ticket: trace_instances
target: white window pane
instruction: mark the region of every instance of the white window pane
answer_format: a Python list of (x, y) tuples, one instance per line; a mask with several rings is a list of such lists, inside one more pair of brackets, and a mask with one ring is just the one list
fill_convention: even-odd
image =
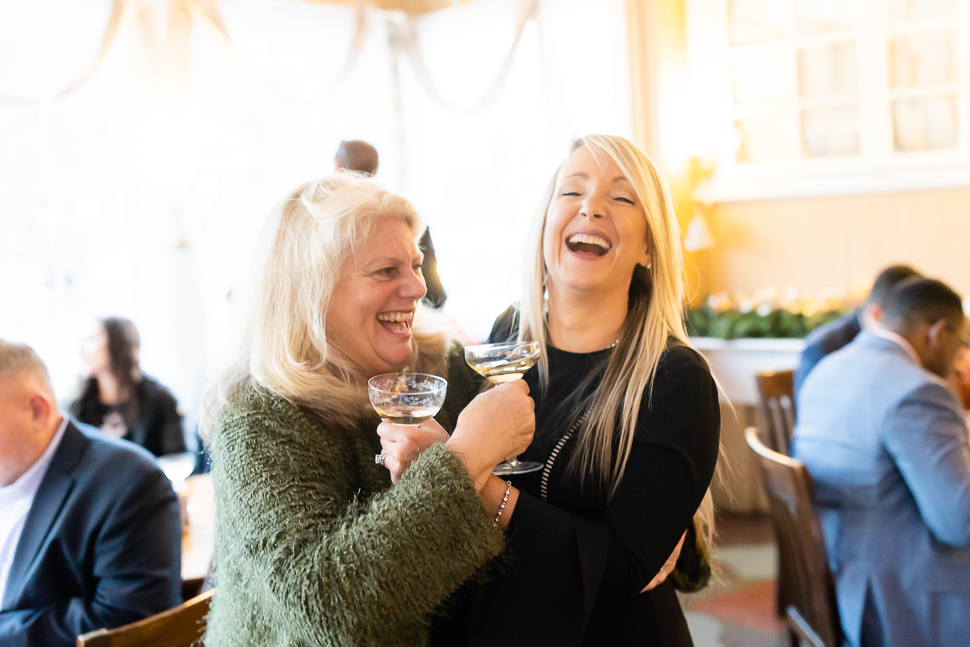
[(785, 98), (786, 81), (789, 75), (790, 55), (787, 51), (782, 53), (774, 51), (767, 53), (763, 51), (737, 52), (732, 62), (732, 78), (736, 104), (743, 105), (778, 101)]
[(795, 30), (798, 35), (807, 35), (849, 29), (856, 27), (859, 21), (860, 13), (860, 0), (795, 0)]
[(890, 24), (910, 24), (916, 21), (937, 19), (956, 16), (958, 9), (956, 0), (886, 0), (887, 14)]
[(856, 92), (858, 87), (857, 72), (857, 50), (855, 42), (798, 50), (799, 96), (804, 97), (851, 93)]
[(895, 88), (916, 86), (957, 81), (955, 30), (945, 29), (936, 31), (922, 32), (897, 36), (890, 39), (890, 72), (891, 86)]
[(893, 128), (896, 151), (913, 151), (956, 147), (958, 138), (957, 125), (957, 100), (955, 95), (894, 102), (892, 107), (893, 115)]
[(803, 151), (806, 157), (818, 157), (838, 155), (850, 155), (859, 153), (859, 111), (856, 105), (842, 107), (804, 110), (801, 115), (801, 132)]
[(785, 35), (790, 18), (790, 0), (728, 0), (728, 24), (730, 43), (734, 45), (762, 42), (782, 39)]
[(737, 152), (737, 163), (782, 161), (788, 159), (786, 119), (779, 113), (754, 116), (736, 121), (735, 126), (739, 136), (740, 142)]

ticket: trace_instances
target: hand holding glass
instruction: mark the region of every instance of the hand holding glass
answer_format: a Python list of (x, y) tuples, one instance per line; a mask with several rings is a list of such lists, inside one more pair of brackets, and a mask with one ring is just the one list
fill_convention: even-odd
[[(507, 382), (519, 379), (538, 361), (541, 351), (539, 342), (531, 342), (492, 344), (469, 346), (465, 347), (465, 358), (470, 367), (493, 383)], [(496, 466), (492, 473), (501, 476), (529, 473), (543, 468), (541, 463), (532, 461), (522, 462), (515, 457)]]

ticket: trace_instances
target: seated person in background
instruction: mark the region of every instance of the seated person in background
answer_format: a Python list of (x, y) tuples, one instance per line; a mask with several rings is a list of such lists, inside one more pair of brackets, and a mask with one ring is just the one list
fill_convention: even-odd
[(794, 388), (796, 399), (803, 383), (810, 372), (822, 358), (846, 346), (865, 328), (877, 326), (881, 321), (888, 296), (894, 286), (903, 280), (920, 275), (914, 268), (904, 265), (893, 265), (883, 270), (877, 277), (863, 306), (818, 328), (808, 335), (805, 347), (801, 355), (799, 365), (794, 374)]
[(79, 421), (99, 428), (109, 435), (131, 441), (147, 449), (156, 456), (187, 452), (182, 427), (182, 417), (175, 399), (171, 392), (158, 382), (140, 371), (138, 359), (140, 340), (137, 330), (130, 320), (118, 316), (99, 320), (96, 330), (87, 339), (82, 349), (82, 355), (87, 368), (87, 377), (81, 386), (81, 394), (70, 406), (70, 413)]
[(940, 281), (914, 277), (898, 285), (890, 294), (881, 329), (864, 331), (848, 346), (824, 359), (807, 378), (798, 401), (798, 421), (793, 438), (793, 455), (805, 463), (815, 483), (815, 493), (835, 582), (842, 625), (850, 645), (886, 647), (966, 645), (970, 602), (970, 439), (957, 401), (944, 379), (968, 336), (960, 296)]
[[(366, 142), (358, 140), (341, 142), (334, 160), (334, 170), (339, 171), (345, 169), (370, 175), (374, 175), (377, 171), (378, 165), (378, 154), (375, 148)], [(425, 305), (437, 309), (443, 307), (447, 297), (437, 270), (435, 252), (429, 228), (425, 228), (418, 244), (424, 255), (422, 263), (422, 271), (427, 289), (427, 293), (422, 301)]]
[(379, 162), (378, 153), (374, 147), (366, 142), (358, 140), (342, 141), (334, 158), (334, 171), (348, 170), (362, 173), (368, 175), (374, 175), (377, 171)]
[(46, 366), (28, 346), (0, 340), (0, 646), (74, 646), (77, 635), (104, 627), (112, 628), (156, 614), (181, 603), (181, 531), (178, 502), (168, 480), (148, 453), (132, 444), (110, 438), (84, 425), (78, 427), (59, 413)]

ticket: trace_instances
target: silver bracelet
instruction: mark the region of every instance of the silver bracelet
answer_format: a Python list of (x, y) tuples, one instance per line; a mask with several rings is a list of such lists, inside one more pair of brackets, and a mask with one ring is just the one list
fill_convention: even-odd
[(506, 481), (506, 490), (501, 504), (497, 514), (494, 520), (493, 527), (497, 526), (506, 506), (509, 496), (512, 485), (510, 481)]

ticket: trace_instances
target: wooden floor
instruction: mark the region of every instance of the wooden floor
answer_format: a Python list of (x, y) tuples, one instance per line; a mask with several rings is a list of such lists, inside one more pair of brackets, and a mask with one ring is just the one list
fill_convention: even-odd
[(681, 600), (685, 610), (696, 647), (787, 647), (788, 643), (783, 622), (775, 615), (775, 594), (777, 563), (775, 540), (770, 521), (766, 515), (744, 515), (734, 514), (721, 517), (717, 520), (718, 535), (714, 550), (715, 582), (707, 589), (698, 594), (682, 596)]

